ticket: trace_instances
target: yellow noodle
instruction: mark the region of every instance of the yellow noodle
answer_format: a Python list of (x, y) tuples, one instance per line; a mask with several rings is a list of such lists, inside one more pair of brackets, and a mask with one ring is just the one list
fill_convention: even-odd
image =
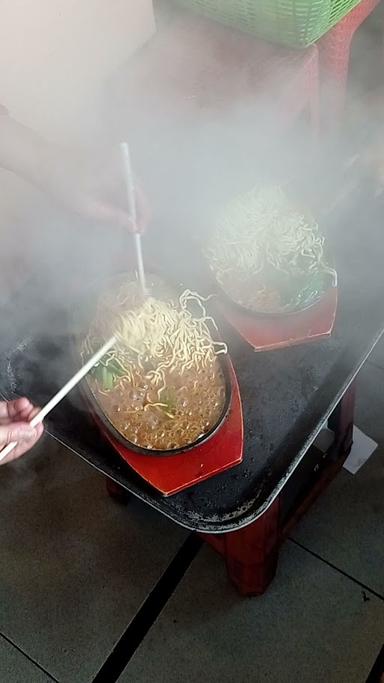
[[(207, 300), (191, 290), (185, 290), (181, 295), (178, 302), (164, 301), (149, 296), (135, 308), (128, 310), (121, 309), (129, 298), (131, 288), (124, 286), (125, 292), (119, 292), (114, 301), (118, 303), (118, 312), (110, 317), (105, 315), (113, 300), (110, 294), (104, 296), (99, 306), (93, 326), (83, 343), (83, 353), (86, 357), (100, 345), (100, 333), (106, 338), (110, 335), (112, 322), (117, 340), (116, 346), (101, 363), (107, 367), (112, 363), (120, 368), (123, 373), (119, 380), (127, 379), (133, 386), (135, 382), (135, 369), (153, 366), (144, 376), (157, 390), (158, 399), (166, 388), (165, 371), (181, 375), (187, 370), (194, 368), (198, 373), (214, 361), (216, 355), (228, 352), (225, 343), (213, 341), (208, 325), (210, 324), (217, 330), (215, 322), (211, 316), (207, 316), (204, 304)], [(189, 308), (193, 302), (201, 309), (201, 317), (197, 318), (193, 316)]]
[(260, 273), (269, 267), (290, 275), (300, 275), (311, 269), (317, 269), (323, 265), (324, 248), (324, 239), (319, 233), (317, 223), (292, 206), (291, 202), (280, 187), (264, 187), (241, 195), (228, 204), (218, 218), (217, 225), (210, 238), (206, 250), (210, 265), (221, 284), (226, 274), (235, 273), (249, 277)]

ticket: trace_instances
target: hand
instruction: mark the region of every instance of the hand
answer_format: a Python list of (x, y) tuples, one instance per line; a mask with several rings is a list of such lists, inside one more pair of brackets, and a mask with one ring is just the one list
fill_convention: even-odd
[(32, 448), (40, 438), (43, 432), (43, 425), (41, 424), (34, 428), (30, 427), (29, 422), (38, 413), (39, 409), (34, 407), (27, 398), (21, 398), (14, 401), (6, 401), (0, 402), (0, 449), (2, 449), (11, 442), (17, 442), (17, 446), (13, 450), (0, 464), (4, 464), (18, 458)]
[(108, 159), (103, 155), (83, 155), (50, 148), (46, 162), (42, 167), (42, 176), (39, 185), (54, 198), (71, 210), (89, 220), (115, 227), (121, 227), (130, 231), (144, 232), (150, 219), (147, 202), (140, 187), (135, 188), (136, 196), (137, 226), (133, 225), (129, 215), (126, 192), (124, 183), (122, 162), (118, 154), (110, 155)]

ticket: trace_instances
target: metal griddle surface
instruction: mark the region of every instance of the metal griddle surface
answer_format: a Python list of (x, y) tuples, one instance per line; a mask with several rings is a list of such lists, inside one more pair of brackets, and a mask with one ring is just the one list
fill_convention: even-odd
[[(245, 435), (244, 461), (240, 466), (173, 497), (164, 498), (144, 484), (104, 441), (87, 412), (79, 392), (75, 390), (53, 413), (47, 423), (48, 431), (96, 468), (122, 485), (138, 497), (178, 523), (190, 529), (218, 533), (236, 529), (253, 521), (266, 509), (305, 453), (326, 418), (346, 390), (384, 329), (384, 281), (381, 264), (382, 244), (381, 218), (382, 206), (360, 203), (360, 211), (355, 208), (338, 220), (334, 228), (336, 258), (341, 284), (339, 307), (335, 331), (329, 341), (258, 355), (228, 331), (229, 345), (240, 385), (244, 413)], [(0, 358), (0, 390), (6, 396), (27, 395), (38, 404), (43, 404), (75, 370), (68, 335), (68, 314), (64, 311), (46, 311), (37, 303), (25, 302), (25, 293), (21, 292), (18, 298), (2, 313), (3, 327)], [(23, 305), (25, 313), (23, 330), (18, 326), (9, 327), (15, 308), (20, 312)], [(348, 237), (340, 241), (341, 230)], [(187, 267), (183, 264), (183, 277)]]

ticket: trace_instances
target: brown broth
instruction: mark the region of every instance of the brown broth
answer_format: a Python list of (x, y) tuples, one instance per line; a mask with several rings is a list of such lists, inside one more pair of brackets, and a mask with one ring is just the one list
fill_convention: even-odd
[[(187, 370), (182, 375), (174, 376), (170, 373), (166, 376), (167, 388), (158, 398), (156, 389), (150, 387), (143, 377), (137, 374), (137, 386), (133, 387), (128, 380), (122, 381), (120, 385), (108, 392), (101, 392), (95, 379), (88, 379), (91, 388), (100, 406), (117, 431), (132, 443), (140, 447), (153, 450), (171, 450), (181, 448), (191, 444), (215, 427), (223, 411), (226, 395), (225, 381), (218, 359), (214, 363), (198, 374)], [(167, 407), (149, 405), (158, 402), (167, 403)]]

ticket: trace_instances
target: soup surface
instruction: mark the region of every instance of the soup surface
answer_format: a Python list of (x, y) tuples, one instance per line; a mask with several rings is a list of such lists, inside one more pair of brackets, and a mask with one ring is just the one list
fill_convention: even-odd
[[(137, 330), (145, 317), (147, 325), (142, 338), (153, 337), (162, 354), (156, 358), (149, 349), (154, 347), (149, 345), (141, 352), (139, 335), (130, 347), (130, 335), (126, 334), (128, 346), (119, 345), (88, 375), (87, 382), (104, 413), (118, 432), (134, 445), (151, 450), (173, 450), (188, 446), (215, 427), (223, 414), (226, 397), (226, 384), (220, 361), (216, 354), (226, 350), (224, 345), (213, 341), (208, 328), (209, 319), (205, 322), (201, 302), (194, 300), (195, 295), (191, 292), (191, 307), (198, 302), (198, 311), (182, 313), (178, 296), (158, 278), (154, 276), (147, 281), (151, 291), (151, 298), (144, 306), (137, 283), (119, 278), (100, 299), (96, 315), (82, 349), (83, 357), (87, 356), (118, 327), (120, 317), (132, 312), (138, 316), (137, 323), (132, 329)], [(146, 309), (156, 310), (156, 303), (160, 300), (167, 305), (164, 313), (171, 312), (168, 331), (163, 332), (166, 343), (159, 334), (159, 328), (152, 329), (158, 318), (148, 318)], [(190, 330), (190, 337), (185, 336), (186, 342), (176, 348), (176, 329), (172, 329), (172, 319), (177, 320), (177, 314), (181, 314), (186, 333)], [(184, 354), (182, 364), (173, 357), (178, 347)]]

